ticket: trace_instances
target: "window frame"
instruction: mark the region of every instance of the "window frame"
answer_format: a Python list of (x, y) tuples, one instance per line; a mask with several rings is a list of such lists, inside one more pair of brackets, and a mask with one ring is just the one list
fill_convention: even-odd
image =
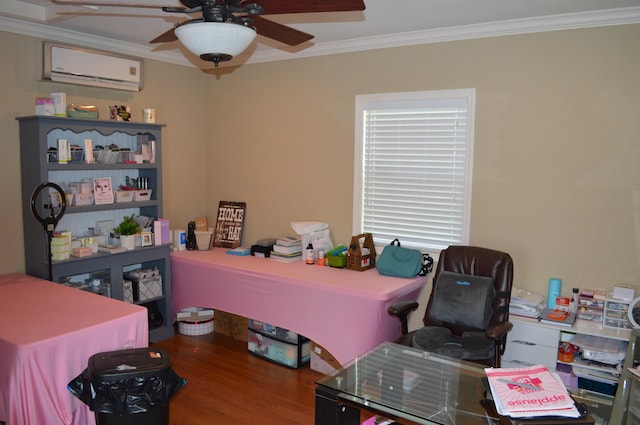
[[(436, 103), (440, 101), (444, 104), (454, 99), (463, 99), (467, 107), (467, 124), (465, 136), (466, 140), (464, 175), (463, 204), (461, 212), (460, 233), (460, 240), (452, 241), (451, 244), (468, 244), (470, 236), (470, 225), (474, 148), (476, 90), (474, 87), (464, 89), (436, 90), (356, 95), (355, 106), (355, 123), (354, 170), (353, 203), (353, 219), (352, 226), (353, 234), (359, 234), (367, 232), (363, 227), (364, 183), (365, 111), (372, 108), (382, 109), (391, 104), (405, 104)], [(431, 246), (424, 244), (402, 244), (410, 247), (432, 254), (437, 258), (443, 246)], [(377, 246), (385, 246), (389, 241), (376, 240), (375, 232), (372, 232)], [(389, 106), (388, 109), (398, 109), (399, 107), (394, 108)]]

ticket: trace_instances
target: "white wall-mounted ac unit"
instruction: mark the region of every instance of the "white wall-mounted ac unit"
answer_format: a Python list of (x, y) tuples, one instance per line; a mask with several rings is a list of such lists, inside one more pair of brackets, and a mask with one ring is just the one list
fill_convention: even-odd
[(43, 42), (43, 78), (54, 81), (131, 91), (140, 91), (142, 87), (142, 79), (143, 63), (141, 59), (116, 54), (108, 52), (58, 44), (49, 42)]

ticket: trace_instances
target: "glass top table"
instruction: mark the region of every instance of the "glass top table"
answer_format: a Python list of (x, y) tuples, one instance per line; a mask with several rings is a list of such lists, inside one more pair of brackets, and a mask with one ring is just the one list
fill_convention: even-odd
[(338, 393), (337, 397), (338, 401), (381, 416), (401, 422), (448, 425), (464, 424), (469, 425), (494, 425), (500, 422), (500, 417), (489, 415), (481, 403), (484, 397), (485, 387), (482, 379), (486, 376), (482, 365), (450, 358), (392, 343), (385, 342), (369, 352), (319, 380), (316, 384)]

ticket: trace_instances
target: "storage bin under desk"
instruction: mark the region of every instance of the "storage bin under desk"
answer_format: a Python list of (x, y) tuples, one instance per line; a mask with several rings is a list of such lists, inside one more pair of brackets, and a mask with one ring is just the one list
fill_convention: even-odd
[[(292, 368), (298, 368), (310, 361), (311, 345), (311, 341), (304, 337), (296, 334), (290, 333), (285, 340), (281, 340), (272, 334), (261, 331), (257, 331), (249, 327), (248, 332), (248, 350), (255, 355)], [(295, 342), (291, 342), (291, 334), (295, 335)]]

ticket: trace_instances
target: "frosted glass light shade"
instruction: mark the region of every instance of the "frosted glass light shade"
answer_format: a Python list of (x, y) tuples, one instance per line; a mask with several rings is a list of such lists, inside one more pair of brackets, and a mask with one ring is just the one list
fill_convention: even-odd
[(256, 36), (256, 32), (252, 28), (233, 23), (224, 22), (200, 22), (180, 26), (175, 29), (175, 34), (178, 38), (188, 50), (205, 60), (209, 60), (215, 62), (228, 60), (244, 51), (252, 42)]

